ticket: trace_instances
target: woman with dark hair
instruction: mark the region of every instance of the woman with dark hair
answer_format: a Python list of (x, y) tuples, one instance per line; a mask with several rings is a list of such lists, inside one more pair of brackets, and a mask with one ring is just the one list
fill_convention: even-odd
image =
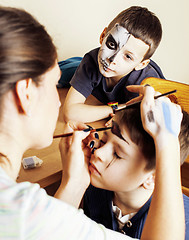
[[(28, 148), (41, 148), (46, 147), (51, 144), (56, 123), (59, 111), (60, 103), (57, 91), (56, 86), (60, 77), (60, 70), (57, 63), (57, 56), (56, 49), (50, 37), (42, 25), (37, 22), (31, 15), (22, 10), (12, 8), (0, 7), (0, 239), (102, 239), (130, 239), (129, 237), (113, 232), (94, 222), (89, 219), (81, 212), (72, 206), (77, 206), (80, 199), (89, 184), (90, 178), (85, 154), (89, 153), (89, 149), (81, 142), (90, 134), (83, 131), (76, 131), (71, 139), (72, 146), (60, 144), (60, 149), (67, 159), (63, 162), (65, 167), (62, 182), (54, 198), (47, 195), (45, 191), (40, 188), (38, 184), (32, 184), (28, 182), (16, 183), (16, 179), (18, 175), (23, 154)], [(142, 239), (154, 239), (159, 238), (163, 235), (159, 229), (164, 226), (169, 230), (164, 232), (165, 239), (169, 239), (169, 233), (175, 230), (170, 228), (170, 224), (179, 220), (182, 222), (183, 213), (182, 208), (182, 200), (177, 198), (178, 192), (170, 191), (167, 192), (165, 187), (161, 183), (169, 183), (170, 177), (162, 176), (160, 171), (160, 177), (157, 179), (158, 189), (156, 190), (159, 195), (154, 197), (154, 203), (151, 211), (154, 221), (151, 221), (151, 214), (147, 223), (146, 228), (152, 230), (150, 231), (145, 229)], [(166, 210), (167, 216), (173, 208), (172, 204), (167, 205), (166, 201), (162, 202), (161, 199), (171, 196), (178, 200), (177, 205), (176, 219), (164, 219), (165, 213), (160, 213)], [(77, 166), (76, 170), (81, 168), (77, 179), (77, 174), (69, 168), (74, 159)], [(70, 124), (73, 129), (84, 129), (85, 124), (76, 124), (75, 126)], [(180, 180), (176, 173), (175, 182), (180, 183)], [(183, 228), (180, 226), (179, 233), (183, 236)], [(165, 161), (160, 161), (160, 166), (163, 167)], [(153, 96), (155, 95), (147, 93), (147, 97)], [(85, 173), (85, 179), (82, 173), (82, 168)], [(175, 171), (176, 165), (171, 168)], [(158, 204), (158, 212), (155, 210)]]

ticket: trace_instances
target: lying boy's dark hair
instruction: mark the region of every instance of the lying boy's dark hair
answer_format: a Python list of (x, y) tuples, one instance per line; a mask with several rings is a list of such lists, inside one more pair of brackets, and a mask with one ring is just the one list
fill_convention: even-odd
[[(141, 119), (140, 108), (132, 108), (130, 109), (123, 110), (121, 111), (116, 113), (116, 116), (119, 120), (120, 124), (128, 130), (129, 136), (131, 139), (139, 148), (146, 160), (147, 161), (146, 170), (150, 170), (154, 169), (156, 164), (155, 159), (156, 158), (155, 153), (155, 146), (153, 138), (144, 130)], [(183, 164), (186, 158), (189, 154), (189, 114), (183, 110), (183, 112), (182, 110), (183, 116), (181, 124), (181, 128), (179, 136), (180, 148), (180, 161), (181, 165)]]

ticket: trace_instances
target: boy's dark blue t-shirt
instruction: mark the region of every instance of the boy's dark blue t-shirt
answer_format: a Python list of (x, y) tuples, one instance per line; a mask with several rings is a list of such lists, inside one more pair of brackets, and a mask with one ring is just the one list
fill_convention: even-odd
[[(114, 214), (112, 210), (112, 206), (113, 192), (102, 189), (97, 188), (90, 185), (86, 192), (84, 196), (84, 203), (83, 207), (85, 215), (86, 215), (90, 218), (98, 223), (102, 224), (106, 227), (113, 230), (118, 231), (120, 231), (118, 227), (118, 223)], [(149, 209), (151, 201), (151, 197), (141, 208), (130, 220), (129, 224), (125, 224), (122, 231), (121, 232), (131, 237), (139, 239), (141, 238), (142, 231), (144, 226)], [(189, 240), (189, 197), (183, 194), (185, 213), (185, 240)]]
[(126, 86), (131, 85), (138, 85), (146, 78), (151, 77), (160, 78), (164, 78), (161, 70), (156, 63), (151, 60), (149, 64), (143, 69), (138, 71), (134, 70), (130, 73), (124, 77), (115, 85), (113, 89), (109, 90), (107, 87), (105, 77), (100, 73), (98, 65), (98, 60), (97, 60), (99, 48), (96, 48), (88, 53), (84, 56), (73, 77), (70, 83), (72, 86), (86, 98), (91, 94), (97, 98), (101, 102), (105, 104), (112, 101), (117, 101), (120, 103), (124, 103), (132, 98), (137, 96), (137, 94), (127, 91)]

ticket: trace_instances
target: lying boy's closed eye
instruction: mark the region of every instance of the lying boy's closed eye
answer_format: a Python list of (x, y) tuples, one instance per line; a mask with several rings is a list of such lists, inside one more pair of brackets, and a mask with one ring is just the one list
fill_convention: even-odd
[[(126, 109), (116, 112), (111, 130), (104, 132), (99, 148), (95, 148), (91, 156), (90, 163), (90, 179), (91, 185), (87, 190), (84, 197), (84, 211), (87, 216), (111, 229), (125, 233), (130, 236), (140, 238), (145, 220), (147, 216), (152, 196), (154, 190), (156, 166), (156, 153), (154, 139), (144, 130), (140, 115), (140, 108)], [(177, 134), (171, 132), (166, 127), (164, 122), (174, 121), (177, 130), (181, 120), (182, 114), (179, 114), (180, 110), (175, 104), (168, 103), (163, 101), (157, 102), (157, 106), (146, 112), (151, 112), (147, 118), (150, 124), (162, 126), (160, 131), (165, 131), (169, 136), (170, 132), (174, 137), (179, 134), (181, 158), (181, 165), (189, 152), (189, 148), (186, 146), (188, 141), (187, 137), (189, 128), (189, 114), (183, 111), (183, 117), (180, 134), (177, 131)], [(186, 211), (189, 198), (184, 195), (186, 226), (186, 239), (188, 238), (189, 230), (188, 222), (189, 216), (188, 212)], [(170, 118), (168, 119), (164, 109), (161, 107), (166, 104), (170, 112)], [(159, 118), (160, 109), (164, 120)], [(164, 140), (158, 143), (159, 147), (164, 142)], [(176, 106), (178, 113), (174, 110)], [(149, 130), (152, 127), (148, 126)]]

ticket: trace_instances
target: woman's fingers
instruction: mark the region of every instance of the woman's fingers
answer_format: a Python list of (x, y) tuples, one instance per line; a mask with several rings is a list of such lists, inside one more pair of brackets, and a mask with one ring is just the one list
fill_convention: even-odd
[(141, 105), (141, 116), (144, 128), (153, 136), (154, 136), (159, 133), (165, 131), (170, 133), (176, 136), (178, 136), (180, 131), (180, 126), (182, 118), (182, 114), (180, 106), (175, 104), (171, 102), (169, 98), (165, 97), (154, 99), (155, 94), (156, 94), (152, 87), (146, 87), (144, 90), (144, 96)]

